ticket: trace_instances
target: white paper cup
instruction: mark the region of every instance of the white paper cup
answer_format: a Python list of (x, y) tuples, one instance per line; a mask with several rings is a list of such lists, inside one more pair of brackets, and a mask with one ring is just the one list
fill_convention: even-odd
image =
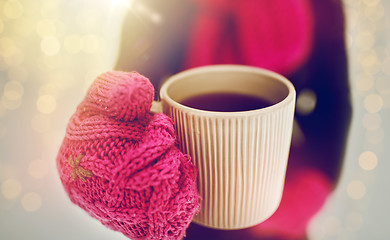
[[(162, 111), (173, 119), (182, 151), (190, 155), (198, 170), (197, 186), (201, 197), (201, 212), (194, 217), (193, 221), (204, 226), (220, 229), (237, 229), (249, 227), (261, 223), (272, 215), (278, 207), (281, 199), (284, 183), (290, 145), (291, 141), (295, 100), (295, 90), (291, 82), (279, 74), (259, 68), (239, 65), (214, 65), (187, 70), (169, 78), (163, 85), (160, 91)], [(259, 96), (270, 101), (273, 105), (265, 108), (248, 111), (234, 112), (218, 112), (201, 110), (184, 106), (180, 102), (189, 97), (212, 92), (231, 92)]]

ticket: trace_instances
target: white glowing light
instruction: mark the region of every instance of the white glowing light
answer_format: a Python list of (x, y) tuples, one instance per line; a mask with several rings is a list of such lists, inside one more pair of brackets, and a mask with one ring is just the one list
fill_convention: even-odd
[(37, 211), (42, 205), (42, 198), (39, 194), (34, 192), (31, 192), (26, 194), (22, 197), (21, 202), (23, 207), (26, 211), (31, 212)]
[(59, 41), (56, 37), (50, 36), (42, 39), (41, 44), (41, 49), (44, 54), (51, 56), (58, 54), (61, 48), (61, 45)]
[(378, 4), (379, 2), (380, 4), (380, 0), (363, 0), (364, 3), (368, 6), (374, 6)]
[(22, 103), (22, 98), (10, 99), (5, 95), (3, 95), (0, 99), (0, 105), (7, 109), (12, 110), (16, 109), (20, 107)]
[(24, 11), (24, 7), (23, 6), (19, 1), (6, 1), (4, 4), (3, 8), (3, 12), (6, 17), (10, 19), (16, 19), (22, 16)]
[(5, 198), (10, 199), (14, 199), (18, 197), (21, 193), (22, 189), (22, 185), (21, 184), (18, 180), (12, 179), (8, 179), (2, 183), (1, 186), (1, 192)]
[(360, 32), (356, 37), (356, 45), (359, 49), (364, 50), (370, 50), (375, 43), (375, 37), (373, 32)]
[(383, 100), (381, 96), (377, 94), (370, 94), (366, 96), (364, 100), (364, 106), (367, 111), (371, 113), (375, 113), (379, 112), (382, 108), (384, 103), (383, 104)]
[(374, 80), (373, 76), (368, 74), (363, 73), (361, 74), (360, 74), (355, 78), (356, 86), (359, 91), (366, 91), (370, 90), (373, 86), (374, 84)]
[(364, 183), (358, 180), (354, 180), (349, 183), (347, 187), (347, 193), (350, 198), (355, 199), (359, 199), (363, 198), (366, 194), (366, 187)]
[(37, 107), (40, 112), (46, 114), (52, 113), (56, 108), (56, 100), (53, 96), (49, 95), (43, 95), (39, 97), (37, 101)]
[(381, 127), (382, 121), (381, 115), (377, 113), (366, 113), (363, 117), (362, 122), (364, 127), (368, 130), (373, 131), (378, 129)]
[(112, 0), (113, 5), (118, 6), (119, 4), (119, 6), (121, 5), (127, 8), (130, 8), (133, 2), (133, 0)]
[(20, 99), (23, 95), (24, 91), (24, 89), (23, 85), (16, 81), (10, 81), (4, 85), (4, 97), (8, 98), (10, 100), (16, 100)]
[(16, 48), (14, 53), (13, 54), (9, 56), (4, 58), (5, 63), (9, 66), (18, 66), (22, 64), (24, 60), (24, 54), (22, 50), (18, 48)]
[(314, 110), (316, 106), (317, 100), (316, 94), (312, 90), (308, 89), (305, 89), (301, 91), (297, 98), (297, 111), (303, 115), (307, 115), (311, 114)]
[(375, 153), (370, 151), (364, 151), (359, 157), (359, 166), (363, 169), (368, 171), (373, 169), (376, 168), (376, 167), (378, 163), (378, 159)]

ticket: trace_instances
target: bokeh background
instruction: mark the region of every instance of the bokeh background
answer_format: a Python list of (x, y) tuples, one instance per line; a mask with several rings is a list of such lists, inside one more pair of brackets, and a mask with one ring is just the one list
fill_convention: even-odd
[[(157, 12), (150, 11), (141, 4), (134, 4), (128, 0), (0, 0), (0, 239), (27, 239), (32, 240), (59, 239), (126, 239), (123, 235), (107, 229), (69, 201), (61, 185), (55, 165), (56, 154), (63, 138), (67, 121), (84, 95), (89, 85), (98, 74), (113, 69), (118, 52), (121, 24), (126, 11), (135, 11), (154, 22), (163, 21)], [(346, 41), (349, 59), (349, 71), (353, 105), (353, 117), (341, 179), (336, 190), (310, 224), (309, 239), (390, 239), (389, 217), (390, 213), (390, 20), (390, 0), (344, 0), (347, 23)]]

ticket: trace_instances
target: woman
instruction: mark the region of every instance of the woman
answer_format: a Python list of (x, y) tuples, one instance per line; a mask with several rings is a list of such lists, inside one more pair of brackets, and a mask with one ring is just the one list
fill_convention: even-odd
[(298, 98), (295, 124), (284, 193), (280, 207), (273, 216), (259, 225), (246, 229), (230, 231), (210, 229), (192, 223), (187, 231), (187, 239), (306, 239), (306, 231), (309, 221), (322, 207), (327, 197), (336, 186), (340, 173), (351, 116), (347, 63), (344, 39), (344, 15), (341, 1), (329, 0), (325, 1), (305, 0), (245, 0), (194, 0), (190, 1), (174, 0), (159, 1), (145, 0), (133, 2), (133, 7), (125, 18), (120, 52), (115, 69), (126, 71), (137, 71), (151, 80), (157, 92), (166, 77), (186, 69), (204, 65), (225, 63), (251, 65), (266, 68), (280, 73), (287, 77), (295, 86)]

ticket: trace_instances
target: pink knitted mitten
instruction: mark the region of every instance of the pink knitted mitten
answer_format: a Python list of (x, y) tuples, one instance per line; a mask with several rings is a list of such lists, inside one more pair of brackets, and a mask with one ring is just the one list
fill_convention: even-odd
[(138, 239), (181, 239), (193, 216), (199, 209), (199, 197), (195, 185), (196, 171), (188, 156), (182, 153), (176, 146), (176, 137), (171, 119), (165, 115), (160, 113), (154, 114), (149, 112), (152, 104), (154, 89), (148, 79), (135, 72), (128, 73), (112, 71), (100, 75), (91, 86), (85, 98), (80, 104), (68, 123), (65, 136), (57, 157), (57, 166), (62, 183), (71, 201), (79, 206), (110, 229), (121, 232), (129, 238)]

